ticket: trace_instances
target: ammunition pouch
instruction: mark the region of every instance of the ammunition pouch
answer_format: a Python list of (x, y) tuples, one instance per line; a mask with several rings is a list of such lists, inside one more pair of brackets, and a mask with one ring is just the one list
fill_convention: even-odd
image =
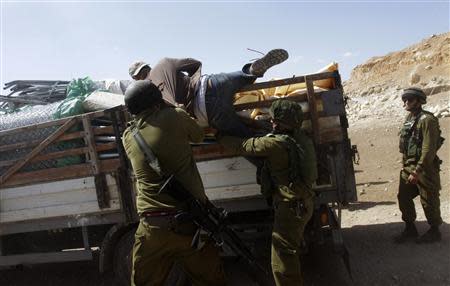
[(404, 154), (406, 158), (415, 158), (415, 161), (419, 159), (421, 155), (421, 148), (423, 139), (420, 130), (416, 128), (418, 121), (418, 116), (417, 119), (413, 121), (409, 121), (405, 122), (400, 132), (399, 149), (400, 153)]

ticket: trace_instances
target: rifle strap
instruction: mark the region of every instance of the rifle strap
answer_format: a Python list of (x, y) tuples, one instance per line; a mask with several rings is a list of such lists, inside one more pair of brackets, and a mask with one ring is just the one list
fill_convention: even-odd
[(174, 178), (174, 174), (166, 175), (161, 169), (160, 164), (158, 158), (154, 154), (150, 147), (145, 141), (142, 135), (136, 126), (132, 126), (132, 132), (133, 136), (139, 147), (144, 154), (148, 165), (164, 180), (158, 192), (159, 195), (171, 183)]
[(141, 150), (144, 154), (147, 162), (149, 165), (159, 176), (164, 177), (164, 173), (162, 172), (158, 158), (155, 156), (153, 152), (145, 141), (142, 135), (139, 130), (136, 126), (132, 126), (132, 133), (135, 140)]

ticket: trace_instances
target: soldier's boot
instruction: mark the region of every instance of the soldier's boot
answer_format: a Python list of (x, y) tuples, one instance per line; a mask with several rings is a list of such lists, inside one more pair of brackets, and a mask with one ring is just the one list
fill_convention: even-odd
[(249, 69), (250, 74), (260, 77), (263, 76), (266, 71), (273, 66), (274, 66), (283, 62), (288, 59), (288, 55), (289, 56), (287, 51), (283, 49), (273, 49), (266, 54), (262, 58), (258, 59), (252, 63)]
[(416, 242), (420, 244), (425, 243), (431, 243), (441, 241), (441, 233), (438, 226), (431, 226), (429, 230), (418, 238), (417, 238)]
[(400, 234), (394, 237), (394, 241), (395, 243), (400, 244), (410, 241), (414, 241), (418, 236), (418, 232), (416, 227), (414, 223), (412, 222), (408, 222), (410, 223), (406, 223), (405, 228)]

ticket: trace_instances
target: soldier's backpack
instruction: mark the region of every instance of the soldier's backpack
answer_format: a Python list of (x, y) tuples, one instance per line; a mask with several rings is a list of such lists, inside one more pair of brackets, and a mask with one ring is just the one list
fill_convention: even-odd
[(302, 132), (295, 133), (295, 140), (293, 137), (286, 135), (279, 135), (287, 145), (286, 144), (289, 154), (289, 165), (290, 173), (289, 175), (291, 182), (296, 183), (294, 182), (300, 181), (309, 186), (310, 186), (317, 180), (318, 176), (316, 155), (314, 145), (312, 141), (306, 134)]
[(295, 184), (300, 182), (309, 187), (314, 183), (318, 176), (316, 156), (314, 148), (314, 145), (309, 137), (301, 132), (295, 135), (296, 139), (288, 135), (282, 134), (270, 134), (267, 136), (279, 138), (284, 144), (289, 154), (289, 165), (288, 169), (275, 173), (271, 169), (269, 162), (266, 160), (262, 169), (260, 177), (261, 191), (266, 197), (270, 196), (274, 188), (277, 184), (274, 177), (283, 173), (288, 175), (290, 185), (291, 184)]

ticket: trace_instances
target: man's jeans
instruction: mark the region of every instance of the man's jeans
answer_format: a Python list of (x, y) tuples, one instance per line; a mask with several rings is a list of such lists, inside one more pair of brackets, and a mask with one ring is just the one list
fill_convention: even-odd
[[(244, 86), (253, 83), (256, 79), (256, 77), (242, 71), (236, 71), (238, 72), (214, 74), (209, 77), (211, 83), (211, 87), (207, 89), (205, 97), (205, 103), (209, 121), (209, 124), (220, 131), (224, 135), (235, 136), (243, 138), (248, 138), (253, 135), (247, 126), (240, 120), (233, 107), (233, 102), (235, 93)], [(242, 69), (246, 70), (247, 65)]]

